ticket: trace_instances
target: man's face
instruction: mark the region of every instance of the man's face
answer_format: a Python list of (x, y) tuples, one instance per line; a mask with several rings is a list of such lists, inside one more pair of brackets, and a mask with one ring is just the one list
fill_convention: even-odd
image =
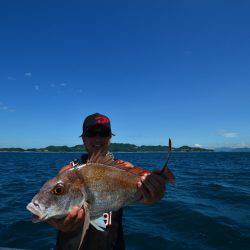
[(108, 152), (108, 148), (111, 137), (111, 135), (109, 131), (105, 127), (98, 125), (96, 126), (95, 126), (89, 130), (87, 132), (82, 138), (87, 151), (90, 154), (96, 153), (100, 151), (102, 154), (106, 154)]

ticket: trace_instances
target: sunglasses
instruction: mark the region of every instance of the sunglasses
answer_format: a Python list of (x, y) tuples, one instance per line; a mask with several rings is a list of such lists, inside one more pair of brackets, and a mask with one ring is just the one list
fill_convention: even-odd
[(85, 136), (87, 137), (91, 137), (89, 138), (94, 137), (96, 137), (98, 135), (101, 137), (106, 138), (104, 137), (109, 137), (111, 136), (111, 132), (108, 130), (88, 130), (87, 132), (86, 130)]

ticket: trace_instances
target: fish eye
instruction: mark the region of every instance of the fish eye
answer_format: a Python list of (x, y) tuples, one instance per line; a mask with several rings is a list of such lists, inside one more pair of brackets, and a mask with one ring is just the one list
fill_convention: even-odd
[(63, 186), (59, 185), (58, 185), (52, 189), (51, 192), (52, 194), (57, 195), (63, 195), (65, 191)]

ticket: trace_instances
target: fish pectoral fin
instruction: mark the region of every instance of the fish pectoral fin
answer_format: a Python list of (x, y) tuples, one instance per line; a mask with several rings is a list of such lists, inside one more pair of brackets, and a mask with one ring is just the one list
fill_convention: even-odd
[(105, 224), (103, 216), (100, 217), (94, 220), (91, 220), (90, 223), (91, 224), (98, 230), (104, 232), (102, 231), (106, 231), (103, 229), (106, 229), (106, 224)]
[(87, 231), (89, 227), (90, 221), (90, 214), (88, 204), (87, 202), (84, 202), (83, 206), (85, 211), (85, 218), (83, 226), (83, 230), (82, 231), (80, 243), (78, 249), (78, 250), (80, 249), (85, 236)]

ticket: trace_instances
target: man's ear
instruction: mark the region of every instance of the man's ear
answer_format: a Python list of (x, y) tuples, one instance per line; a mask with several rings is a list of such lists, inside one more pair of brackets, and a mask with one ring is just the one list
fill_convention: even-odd
[(108, 144), (109, 146), (111, 143), (112, 136), (110, 136)]

